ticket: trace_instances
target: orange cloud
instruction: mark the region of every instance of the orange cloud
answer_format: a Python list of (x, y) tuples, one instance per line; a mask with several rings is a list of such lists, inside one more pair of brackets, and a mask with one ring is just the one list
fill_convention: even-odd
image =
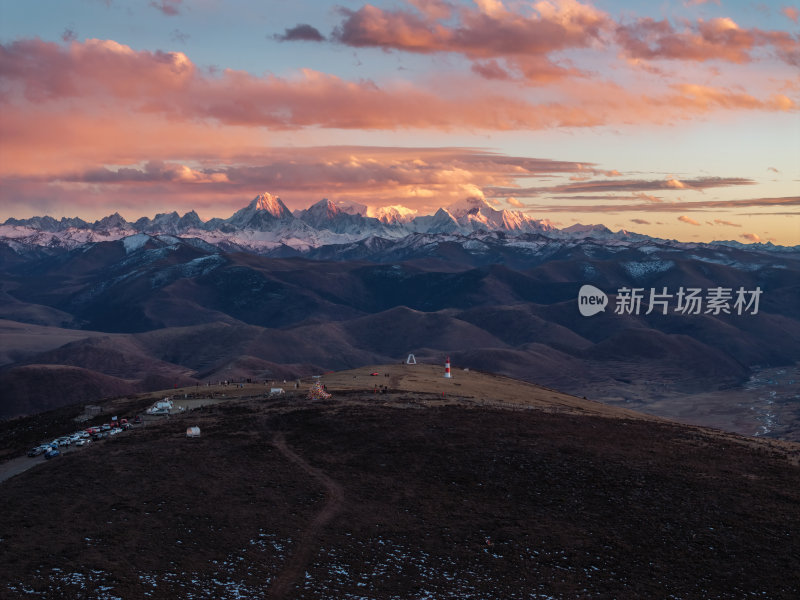
[(790, 20), (796, 24), (797, 24), (800, 17), (800, 11), (795, 7), (788, 6), (781, 8), (780, 12)]
[[(555, 205), (529, 205), (529, 211), (572, 212), (606, 212), (610, 213), (631, 211), (640, 212), (681, 212), (703, 210), (718, 210), (727, 211), (746, 208), (761, 207), (785, 207), (800, 206), (800, 196), (793, 197), (755, 198), (735, 200), (688, 201), (636, 204), (619, 204)], [(601, 196), (593, 196), (589, 197), (570, 197), (570, 199), (601, 200), (610, 198)], [(797, 213), (770, 212), (765, 214), (785, 214), (793, 216)]]
[(693, 84), (679, 84), (674, 86), (681, 94), (672, 97), (669, 101), (687, 108), (693, 108), (706, 111), (716, 108), (757, 110), (786, 111), (796, 110), (796, 103), (784, 94), (774, 94), (767, 100), (759, 99), (749, 94), (718, 88)]
[(506, 202), (510, 205), (517, 208), (524, 208), (525, 205), (514, 197), (510, 197), (506, 199)]
[(682, 215), (678, 217), (679, 222), (680, 221), (691, 225), (699, 226), (700, 224), (699, 222), (687, 216), (683, 215)]
[[(656, 190), (670, 190), (687, 189), (699, 191), (711, 188), (750, 185), (756, 184), (755, 180), (733, 177), (708, 177), (680, 180), (671, 177), (665, 180), (600, 180), (584, 181), (547, 187), (515, 188), (491, 188), (486, 190), (487, 194), (492, 196), (517, 195), (538, 195), (543, 193), (556, 194), (573, 194), (599, 192), (640, 192)], [(659, 198), (652, 196), (635, 194), (635, 196), (653, 202), (660, 202)]]
[(227, 208), (236, 208), (256, 191), (267, 190), (280, 195), (293, 208), (301, 208), (321, 198), (357, 201), (370, 206), (404, 205), (414, 210), (429, 210), (471, 196), (483, 197), (482, 187), (511, 184), (517, 177), (543, 176), (574, 172), (584, 167), (584, 163), (510, 156), (463, 148), (392, 148), (330, 147), (258, 149), (219, 157), (210, 152), (193, 154), (184, 146), (182, 160), (149, 160), (132, 163), (103, 161), (103, 165), (77, 169), (74, 158), (68, 169), (48, 173), (44, 170), (5, 177), (2, 195), (7, 209), (45, 211), (47, 198), (54, 197), (65, 203), (97, 210), (111, 199), (117, 209), (143, 207), (148, 201), (161, 211), (166, 197), (173, 208), (213, 206), (224, 212)]
[(666, 188), (673, 189), (686, 189), (687, 185), (679, 180), (673, 178), (669, 178), (665, 184)]
[[(419, 0), (413, 0), (412, 7), (387, 10), (368, 4), (356, 10), (342, 9), (343, 19), (331, 35), (335, 41), (353, 47), (371, 47), (417, 53), (459, 53), (474, 61), (496, 59), (487, 63), (475, 62), (472, 67), (475, 72), (493, 79), (512, 69), (525, 78), (535, 80), (561, 77), (578, 72), (557, 62), (550, 55), (567, 50), (591, 47), (612, 48), (615, 42), (630, 61), (667, 59), (700, 62), (719, 60), (742, 64), (755, 61), (758, 48), (772, 49), (781, 60), (791, 65), (797, 65), (800, 40), (784, 31), (741, 27), (728, 16), (693, 22), (685, 21), (680, 29), (669, 21), (639, 18), (629, 23), (618, 22), (605, 12), (576, 0), (544, 1), (526, 5), (505, 5), (498, 0), (480, 0), (475, 7), (437, 3), (429, 9)], [(786, 7), (782, 12), (796, 23), (798, 10)], [(497, 58), (506, 62), (506, 69), (497, 63)]]
[(633, 194), (634, 198), (656, 203), (661, 202), (663, 199), (659, 197), (649, 194), (642, 192), (637, 192)]
[(446, 11), (419, 13), (406, 10), (385, 10), (368, 4), (357, 10), (341, 9), (344, 19), (334, 31), (333, 38), (344, 44), (357, 47), (375, 47), (421, 53), (444, 52), (458, 52), (473, 58), (505, 57), (511, 55), (541, 56), (554, 51), (590, 46), (610, 24), (609, 17), (598, 9), (574, 0), (563, 0), (557, 3), (541, 2), (535, 3), (528, 14), (514, 12), (495, 0), (485, 0), (475, 8), (462, 6), (455, 9), (458, 16), (455, 24), (444, 23), (451, 14)]
[[(599, 44), (602, 32), (610, 29), (611, 21), (606, 14), (591, 6), (572, 0), (562, 0), (558, 3), (538, 2), (523, 14), (507, 8), (498, 0), (480, 0), (475, 8), (435, 3), (431, 8), (416, 0), (411, 3), (417, 11), (403, 9), (387, 10), (368, 4), (357, 10), (341, 9), (344, 19), (333, 32), (332, 39), (351, 47), (371, 47), (417, 53), (459, 53), (473, 60), (472, 71), (484, 78), (498, 80), (509, 79), (512, 69), (519, 77), (536, 82), (553, 81), (569, 75), (579, 74), (576, 69), (558, 64), (548, 56), (552, 53), (574, 48), (584, 48)], [(505, 66), (500, 65), (496, 59), (503, 59)], [(453, 14), (458, 16), (452, 21)]]
[(744, 233), (739, 236), (739, 237), (749, 242), (754, 243), (759, 243), (761, 240), (760, 236), (754, 233)]
[(692, 24), (688, 23), (679, 31), (667, 20), (657, 21), (651, 18), (640, 18), (631, 24), (618, 26), (615, 33), (617, 42), (628, 57), (636, 59), (656, 60), (660, 59), (704, 62), (712, 60), (720, 60), (739, 64), (755, 61), (753, 52), (760, 47), (774, 48), (781, 59), (790, 64), (796, 64), (797, 53), (800, 49), (800, 41), (784, 31), (763, 31), (756, 28), (744, 29), (728, 17), (705, 19)]
[(648, 96), (631, 92), (611, 83), (591, 82), (564, 87), (565, 101), (532, 102), (523, 95), (511, 95), (489, 90), (449, 88), (444, 92), (420, 87), (408, 82), (395, 82), (382, 86), (370, 81), (353, 82), (305, 68), (292, 77), (257, 76), (227, 69), (217, 73), (200, 69), (183, 53), (138, 51), (113, 41), (92, 40), (63, 46), (38, 40), (20, 40), (0, 47), (0, 71), (3, 75), (4, 93), (0, 98), (6, 115), (18, 109), (34, 121), (62, 114), (64, 118), (113, 115), (128, 121), (161, 117), (171, 123), (180, 122), (268, 128), (275, 130), (311, 128), (392, 130), (399, 127), (437, 129), (473, 128), (496, 130), (541, 129), (555, 127), (586, 127), (623, 122), (662, 122), (720, 109), (776, 111), (797, 110), (794, 101), (778, 93), (766, 100), (722, 88), (685, 84), (677, 85), (662, 96)]
[(714, 223), (721, 225), (729, 226), (734, 227), (742, 227), (742, 225), (728, 221), (720, 219), (714, 219)]

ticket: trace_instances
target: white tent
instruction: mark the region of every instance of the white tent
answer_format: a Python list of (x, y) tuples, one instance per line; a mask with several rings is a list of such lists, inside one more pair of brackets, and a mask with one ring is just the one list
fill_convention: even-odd
[(191, 426), (193, 427), (188, 427), (186, 431), (186, 437), (189, 438), (199, 437), (200, 435), (200, 428), (196, 426)]

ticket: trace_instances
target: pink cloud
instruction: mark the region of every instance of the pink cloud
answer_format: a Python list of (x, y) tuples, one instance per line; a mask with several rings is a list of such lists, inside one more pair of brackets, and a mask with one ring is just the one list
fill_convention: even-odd
[(671, 177), (661, 180), (597, 180), (583, 181), (546, 187), (524, 188), (493, 188), (486, 191), (491, 195), (536, 195), (545, 193), (550, 194), (571, 194), (609, 192), (633, 192), (635, 197), (652, 202), (659, 202), (660, 198), (642, 193), (647, 191), (664, 190), (691, 190), (700, 191), (712, 188), (751, 185), (757, 183), (752, 179), (733, 177), (706, 177), (680, 180)]
[[(503, 67), (474, 62), (472, 69), (478, 72), (497, 74), (514, 69), (524, 78), (540, 81), (547, 73), (551, 79), (579, 73), (560, 64), (551, 55), (565, 50), (593, 47), (609, 49), (616, 44), (628, 58), (635, 61), (664, 59), (702, 62), (716, 60), (743, 64), (756, 60), (755, 50), (762, 48), (774, 51), (782, 61), (797, 65), (800, 40), (784, 31), (741, 27), (729, 17), (685, 21), (680, 28), (665, 20), (639, 18), (630, 23), (617, 22), (608, 14), (590, 5), (573, 0), (534, 3), (533, 7), (518, 5), (506, 5), (496, 0), (484, 0), (475, 7), (437, 4), (432, 10), (427, 10), (422, 2), (415, 0), (412, 7), (387, 10), (368, 4), (356, 10), (341, 9), (343, 19), (333, 33), (333, 39), (348, 46), (377, 48), (417, 53), (459, 53), (472, 60), (501, 59), (507, 64)], [(783, 13), (796, 21), (796, 9), (787, 8)]]
[(483, 62), (476, 62), (472, 64), (471, 70), (475, 73), (486, 79), (493, 80), (507, 80), (511, 78), (510, 74), (497, 63), (496, 59)]
[[(78, 170), (74, 156), (68, 170), (49, 172), (40, 170), (5, 177), (2, 195), (9, 211), (12, 205), (47, 208), (46, 198), (57, 197), (64, 202), (89, 208), (111, 201), (121, 208), (152, 202), (156, 205), (168, 197), (171, 207), (215, 206), (221, 210), (240, 207), (243, 199), (264, 190), (281, 195), (292, 208), (303, 207), (325, 196), (333, 200), (353, 200), (369, 206), (404, 205), (415, 210), (430, 210), (470, 196), (483, 196), (482, 187), (512, 183), (516, 177), (574, 172), (583, 167), (583, 163), (511, 156), (460, 148), (327, 147), (255, 149), (251, 151), (218, 155), (212, 149), (172, 148), (164, 150), (165, 159), (111, 164), (108, 159), (81, 158), (92, 165)], [(176, 152), (182, 153), (183, 159), (175, 159)]]
[(697, 226), (702, 225), (697, 221), (687, 216), (683, 215), (682, 215), (678, 217), (679, 222), (680, 221), (691, 225)]
[(663, 198), (641, 192), (635, 192), (633, 195), (634, 198), (647, 201), (656, 203), (661, 202)]
[(721, 225), (729, 226), (734, 227), (742, 227), (742, 225), (728, 221), (720, 219), (714, 219), (714, 223)]
[(159, 1), (152, 0), (150, 3), (151, 6), (157, 9), (167, 16), (175, 16), (179, 14), (181, 5), (183, 0), (157, 0)]
[(689, 23), (679, 32), (668, 20), (657, 21), (651, 18), (640, 18), (631, 24), (618, 26), (616, 30), (616, 40), (627, 56), (636, 59), (656, 60), (661, 59), (705, 62), (712, 60), (720, 60), (735, 63), (747, 63), (755, 60), (754, 51), (758, 48), (763, 47), (775, 49), (781, 59), (790, 64), (796, 64), (797, 54), (800, 50), (800, 41), (786, 32), (742, 28), (730, 18), (723, 17)]
[(335, 76), (306, 69), (289, 78), (270, 75), (259, 77), (227, 69), (215, 74), (196, 67), (184, 53), (137, 51), (111, 40), (94, 40), (62, 46), (37, 40), (22, 40), (0, 46), (0, 69), (5, 91), (0, 103), (27, 112), (106, 114), (115, 112), (128, 120), (162, 117), (171, 122), (208, 123), (288, 129), (315, 127), (342, 129), (375, 129), (418, 128), (439, 129), (468, 128), (507, 130), (597, 126), (617, 122), (660, 122), (721, 109), (777, 111), (796, 110), (794, 102), (779, 94), (765, 100), (741, 92), (696, 85), (679, 85), (663, 96), (647, 96), (602, 83), (590, 83), (576, 88), (574, 102), (531, 102), (523, 97), (487, 90), (451, 88), (444, 93), (405, 82), (393, 82), (382, 87), (371, 81), (347, 81)]
[(736, 92), (726, 89), (694, 84), (677, 84), (672, 86), (681, 93), (670, 98), (669, 102), (679, 105), (684, 108), (702, 111), (708, 111), (716, 108), (731, 109), (784, 111), (796, 110), (797, 106), (794, 101), (784, 94), (774, 94), (767, 100), (759, 99), (749, 94), (741, 92)]
[[(634, 211), (639, 212), (677, 212), (714, 210), (725, 211), (757, 207), (788, 207), (800, 206), (800, 195), (791, 197), (755, 198), (732, 200), (711, 200), (634, 204), (600, 204), (578, 205), (574, 204), (554, 205), (529, 205), (530, 210), (535, 211), (547, 210), (553, 212), (595, 212), (608, 213)], [(611, 199), (603, 196), (592, 196), (588, 197), (571, 197), (567, 199), (595, 200)], [(780, 212), (770, 212), (769, 214), (785, 214)], [(785, 213), (789, 215), (794, 215), (797, 213)]]
[(556, 4), (545, 2), (537, 3), (529, 14), (515, 13), (498, 2), (473, 8), (462, 6), (457, 9), (458, 18), (455, 24), (444, 23), (450, 13), (421, 14), (407, 10), (385, 10), (368, 4), (357, 10), (342, 9), (344, 19), (334, 32), (334, 38), (344, 44), (357, 47), (375, 47), (421, 53), (444, 52), (458, 52), (473, 58), (503, 57), (513, 55), (541, 55), (569, 48), (582, 48), (591, 45), (609, 25), (609, 16), (591, 6), (572, 0), (565, 0)]
[(780, 12), (790, 20), (796, 24), (800, 18), (800, 11), (795, 7), (790, 6), (782, 7)]
[[(482, 87), (421, 85), (398, 80), (383, 85), (370, 81), (352, 81), (306, 69), (288, 77), (252, 75), (241, 71), (202, 69), (181, 52), (139, 51), (109, 39), (60, 44), (25, 39), (0, 45), (0, 175), (4, 180), (3, 203), (19, 190), (19, 203), (34, 202), (60, 194), (77, 202), (102, 202), (101, 192), (124, 198), (171, 197), (193, 205), (234, 206), (264, 186), (306, 205), (308, 198), (347, 195), (369, 203), (370, 185), (383, 204), (411, 203), (421, 208), (480, 191), (501, 198), (543, 193), (625, 192), (652, 203), (654, 190), (701, 189), (752, 184), (746, 178), (707, 178), (648, 180), (619, 179), (620, 173), (584, 163), (495, 155), (473, 151), (358, 151), (354, 162), (337, 150), (314, 150), (294, 164), (264, 147), (264, 139), (275, 131), (308, 129), (316, 137), (318, 129), (523, 130), (662, 122), (717, 110), (797, 110), (790, 100), (758, 99), (741, 91), (707, 86), (675, 86), (649, 96), (614, 84), (585, 80), (558, 85), (569, 101), (538, 100), (508, 92), (504, 83)], [(540, 188), (515, 188), (518, 177), (555, 173), (600, 179)], [(537, 17), (573, 27), (575, 18), (543, 12)], [(475, 60), (486, 67), (495, 58)]]
[(761, 240), (760, 236), (754, 233), (744, 233), (739, 236), (740, 238), (752, 243), (759, 243)]
[[(549, 54), (572, 48), (584, 48), (599, 44), (602, 33), (611, 29), (611, 21), (604, 12), (575, 0), (563, 0), (558, 3), (540, 2), (524, 13), (508, 9), (498, 0), (484, 0), (475, 8), (437, 3), (430, 10), (423, 2), (413, 1), (416, 11), (404, 9), (386, 10), (368, 4), (357, 10), (341, 9), (344, 19), (333, 32), (333, 39), (345, 45), (356, 47), (371, 47), (417, 53), (459, 53), (474, 61), (471, 70), (489, 79), (505, 79), (511, 69), (529, 81), (549, 81), (577, 73), (574, 69), (562, 67), (549, 58)], [(506, 68), (493, 59), (499, 58), (506, 62)], [(458, 16), (453, 23), (452, 14)]]

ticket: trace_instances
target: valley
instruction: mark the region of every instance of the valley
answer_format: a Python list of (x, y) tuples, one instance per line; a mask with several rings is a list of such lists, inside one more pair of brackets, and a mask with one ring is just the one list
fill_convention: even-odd
[[(325, 201), (293, 214), (274, 196), (260, 195), (230, 218), (202, 223), (195, 218), (164, 214), (130, 224), (113, 215), (94, 224), (44, 218), (6, 222), (0, 229), (0, 418), (10, 418), (73, 403), (227, 379), (285, 379), (379, 363), (400, 362), (413, 352), (421, 361), (439, 365), (449, 355), (456, 367), (494, 372), (608, 403), (736, 432), (796, 439), (800, 430), (794, 392), (778, 390), (764, 399), (759, 372), (795, 368), (800, 358), (799, 251), (795, 248), (729, 242), (688, 244), (590, 225), (557, 230), (474, 199), (436, 214), (454, 225), (448, 230), (431, 229), (434, 221), (385, 221)], [(730, 291), (724, 310), (677, 311), (676, 294), (686, 289)], [(577, 306), (578, 290), (587, 283), (608, 297), (608, 310), (582, 317)], [(640, 310), (619, 311), (620, 291), (638, 289), (644, 298)], [(735, 290), (757, 290), (759, 305), (736, 311)], [(235, 236), (262, 241), (291, 234), (295, 244), (240, 245)], [(664, 293), (673, 305), (666, 310), (648, 310), (648, 297)]]

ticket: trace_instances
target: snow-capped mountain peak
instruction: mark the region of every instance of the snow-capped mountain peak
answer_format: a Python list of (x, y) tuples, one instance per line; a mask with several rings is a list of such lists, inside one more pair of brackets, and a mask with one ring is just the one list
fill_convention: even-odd
[(392, 225), (410, 222), (416, 216), (418, 211), (401, 205), (392, 205), (375, 208), (375, 209), (370, 208), (367, 212), (368, 216), (376, 218), (384, 224)]
[(601, 224), (596, 224), (586, 225), (578, 223), (562, 229), (563, 232), (578, 234), (586, 233), (587, 234), (602, 234), (607, 235), (613, 233), (607, 227)]
[(248, 208), (251, 207), (257, 211), (264, 211), (277, 218), (285, 218), (292, 215), (280, 198), (269, 193), (262, 193), (255, 198), (251, 203)]
[(122, 230), (133, 229), (131, 225), (117, 212), (113, 214), (105, 217), (94, 223), (93, 228), (97, 230), (112, 230), (117, 229)]
[(468, 215), (477, 215), (481, 213), (487, 213), (498, 212), (484, 198), (474, 197), (465, 198), (454, 203), (447, 207), (448, 212), (453, 215), (456, 219), (460, 219)]
[[(257, 196), (246, 206), (226, 219), (216, 217), (203, 222), (194, 210), (180, 216), (175, 212), (157, 214), (154, 218), (143, 217), (131, 223), (116, 213), (90, 224), (78, 218), (56, 220), (48, 216), (25, 219), (10, 218), (0, 225), (0, 249), (5, 246), (17, 253), (36, 248), (71, 249), (89, 243), (114, 241), (138, 234), (148, 234), (132, 239), (128, 244), (132, 249), (148, 237), (201, 240), (211, 246), (262, 253), (273, 252), (292, 254), (326, 246), (355, 244), (390, 245), (408, 238), (427, 244), (432, 239), (465, 240), (472, 248), (485, 245), (487, 239), (506, 239), (520, 247), (538, 247), (543, 239), (556, 242), (609, 244), (620, 247), (655, 240), (647, 236), (622, 230), (615, 233), (602, 225), (574, 225), (558, 231), (548, 220), (533, 219), (521, 211), (497, 210), (481, 197), (466, 198), (447, 208), (439, 208), (433, 215), (419, 215), (412, 209), (397, 204), (374, 209), (353, 202), (323, 199), (306, 209), (291, 212), (277, 196), (266, 193)], [(744, 245), (733, 242), (714, 242), (716, 246), (744, 247), (770, 253), (799, 251), (799, 247), (785, 248), (768, 245)]]
[(239, 210), (235, 214), (225, 221), (227, 225), (243, 229), (266, 230), (272, 229), (277, 221), (289, 220), (293, 218), (292, 214), (279, 197), (264, 193), (255, 197), (248, 206)]
[(345, 212), (340, 209), (336, 204), (327, 199), (323, 199), (308, 208), (307, 213), (315, 216), (316, 217), (321, 217), (329, 219), (333, 219), (338, 215)]
[(555, 228), (548, 221), (532, 219), (520, 211), (498, 210), (492, 207), (484, 198), (474, 197), (469, 197), (450, 206), (449, 211), (457, 221), (460, 226), (469, 230), (484, 230), (488, 231), (499, 230), (527, 232), (549, 231)]
[(336, 206), (336, 208), (340, 211), (347, 214), (365, 216), (374, 216), (372, 215), (368, 215), (368, 207), (362, 204), (356, 202), (345, 200), (336, 200), (331, 202)]

